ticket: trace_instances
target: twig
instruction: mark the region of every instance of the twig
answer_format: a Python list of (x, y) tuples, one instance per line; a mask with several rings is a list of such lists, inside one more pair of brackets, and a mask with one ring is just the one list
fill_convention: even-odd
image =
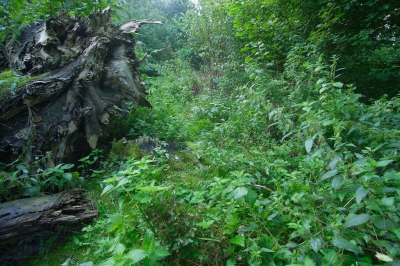
[(0, 125), (7, 127), (10, 129), (15, 129), (15, 128), (8, 126), (4, 124), (0, 123)]
[(254, 186), (256, 187), (260, 187), (265, 189), (266, 190), (270, 191), (271, 192), (275, 192), (267, 187), (260, 185), (255, 184)]
[(357, 196), (353, 196), (344, 206), (343, 208), (347, 208), (345, 207)]
[(264, 226), (264, 227), (266, 230), (275, 241), (275, 242), (279, 247), (280, 248), (281, 247), (276, 239), (268, 229), (268, 228)]

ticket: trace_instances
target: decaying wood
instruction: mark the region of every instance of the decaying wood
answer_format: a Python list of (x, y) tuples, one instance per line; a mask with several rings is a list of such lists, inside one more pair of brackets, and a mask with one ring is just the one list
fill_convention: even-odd
[(89, 202), (85, 197), (84, 190), (80, 189), (73, 189), (56, 194), (32, 198), (21, 199), (0, 204), (0, 244), (6, 244), (10, 242), (16, 242), (34, 234), (49, 231), (54, 231), (59, 226), (89, 221), (98, 215), (98, 211)]
[[(0, 264), (5, 261), (13, 260), (11, 253), (15, 257), (15, 247), (22, 246), (25, 248), (36, 239), (53, 236), (63, 230), (63, 234), (73, 231), (79, 231), (85, 223), (89, 222), (94, 218), (98, 216), (98, 210), (85, 198), (85, 191), (81, 189), (73, 189), (56, 194), (33, 198), (22, 199), (0, 204)], [(30, 255), (25, 252), (24, 255)]]
[(110, 18), (110, 8), (92, 13), (87, 19), (76, 17), (68, 17), (66, 13), (60, 13), (58, 17), (34, 24), (23, 31), (18, 40), (7, 43), (4, 50), (5, 59), (8, 66), (25, 74), (33, 76), (48, 72), (48, 75), (23, 85), (17, 92), (0, 99), (0, 148), (6, 151), (7, 158), (0, 158), (0, 161), (13, 161), (21, 152), (22, 147), (33, 147), (30, 154), (42, 154), (46, 151), (52, 151), (54, 163), (60, 163), (64, 157), (85, 145), (92, 149), (96, 148), (99, 140), (109, 125), (112, 117), (124, 115), (127, 111), (126, 102), (133, 103), (134, 108), (139, 105), (150, 106), (145, 98), (146, 94), (144, 84), (140, 79), (137, 67), (139, 62), (134, 51), (135, 40), (132, 34), (138, 31), (141, 25), (146, 23), (161, 24), (163, 22), (151, 20), (131, 21), (119, 26), (113, 25)]

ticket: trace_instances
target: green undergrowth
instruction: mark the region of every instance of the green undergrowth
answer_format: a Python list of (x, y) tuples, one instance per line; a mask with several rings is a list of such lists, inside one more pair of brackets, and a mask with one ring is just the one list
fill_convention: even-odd
[[(0, 173), (0, 197), (8, 201), (16, 190), (23, 196), (34, 196), (45, 190), (53, 192), (72, 187), (85, 187), (101, 213), (99, 217), (61, 247), (53, 243), (43, 243), (40, 255), (26, 265), (162, 265), (343, 266), (400, 265), (400, 124), (398, 8), (394, 1), (282, 1), (260, 0), (236, 1), (201, 1), (191, 6), (182, 1), (124, 1), (120, 19), (138, 19), (149, 16), (165, 22), (163, 28), (141, 31), (137, 36), (137, 58), (147, 57), (148, 63), (140, 66), (153, 108), (135, 107), (132, 103), (126, 103), (129, 115), (112, 121), (109, 136), (115, 138), (110, 153), (102, 158), (99, 149), (81, 160), (76, 173), (69, 164), (45, 168), (46, 158), (38, 158), (38, 166), (26, 166), (19, 162)], [(93, 7), (104, 7), (116, 1), (84, 2), (83, 10), (75, 1), (32, 1), (31, 5), (40, 11), (27, 16), (26, 1), (0, 5), (6, 27), (0, 27), (0, 39), (4, 39), (12, 30), (17, 36), (19, 27), (38, 18), (49, 17), (62, 8), (69, 8), (71, 14), (88, 14)], [(7, 70), (0, 82), (9, 96), (17, 93), (20, 77)]]
[[(153, 79), (150, 86), (153, 109), (139, 108), (127, 121), (132, 124), (131, 137), (144, 135), (165, 144), (155, 147), (150, 153), (142, 153), (135, 145), (130, 148), (121, 142), (114, 143), (110, 157), (99, 182), (102, 191), (97, 200), (102, 214), (93, 224), (85, 227), (82, 235), (74, 237), (67, 247), (69, 254), (79, 254), (79, 265), (310, 265), (396, 265), (400, 260), (399, 201), (400, 98), (382, 98), (369, 105), (362, 104), (352, 86), (335, 81), (335, 58), (329, 67), (315, 62), (312, 78), (312, 89), (305, 94), (301, 89), (287, 92), (285, 80), (261, 75), (252, 83), (239, 86), (229, 95), (204, 89), (202, 94), (187, 98), (170, 93), (177, 85), (165, 81), (165, 77)], [(186, 140), (186, 149), (169, 153), (167, 142)], [(287, 95), (284, 102), (278, 102), (271, 91)]]

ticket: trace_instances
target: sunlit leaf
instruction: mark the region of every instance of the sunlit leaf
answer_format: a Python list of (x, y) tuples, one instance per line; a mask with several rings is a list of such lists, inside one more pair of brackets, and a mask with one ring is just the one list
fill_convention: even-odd
[(123, 254), (125, 250), (125, 246), (121, 243), (117, 243), (114, 248), (114, 253), (117, 255)]
[(235, 237), (230, 239), (230, 241), (232, 244), (239, 245), (243, 247), (244, 247), (244, 242), (245, 238), (242, 236), (239, 235)]
[(392, 262), (393, 260), (392, 258), (388, 256), (377, 252), (375, 256), (378, 260), (388, 262)]
[(133, 261), (133, 263), (136, 263), (147, 257), (150, 254), (146, 251), (141, 249), (136, 249), (127, 253), (125, 256)]
[(333, 86), (340, 89), (343, 87), (343, 83), (339, 82), (335, 82), (334, 84), (333, 82)]
[(205, 229), (210, 227), (214, 222), (214, 220), (211, 220), (207, 221), (203, 220), (202, 222), (195, 224)]

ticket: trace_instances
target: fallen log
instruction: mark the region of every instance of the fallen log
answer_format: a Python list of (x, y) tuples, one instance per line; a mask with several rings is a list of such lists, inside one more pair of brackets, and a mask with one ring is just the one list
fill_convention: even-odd
[(79, 189), (71, 189), (57, 194), (17, 200), (0, 204), (0, 264), (20, 258), (28, 256), (39, 248), (36, 243), (36, 247), (27, 247), (30, 245), (35, 244), (37, 239), (44, 239), (58, 234), (69, 235), (80, 231), (84, 224), (88, 223), (94, 218), (98, 216), (98, 210), (86, 199), (85, 190)]

